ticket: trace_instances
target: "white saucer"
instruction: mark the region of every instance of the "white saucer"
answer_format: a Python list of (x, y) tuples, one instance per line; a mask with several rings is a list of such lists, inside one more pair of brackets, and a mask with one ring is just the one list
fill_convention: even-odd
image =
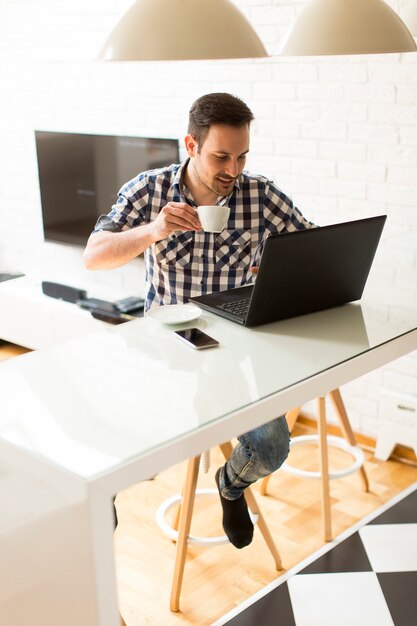
[(180, 305), (168, 305), (156, 307), (147, 312), (146, 316), (159, 322), (165, 324), (179, 324), (191, 321), (198, 318), (203, 311), (197, 307), (190, 305), (178, 304)]

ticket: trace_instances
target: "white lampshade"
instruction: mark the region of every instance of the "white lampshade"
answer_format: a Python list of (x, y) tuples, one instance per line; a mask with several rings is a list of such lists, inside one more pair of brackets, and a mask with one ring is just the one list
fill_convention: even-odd
[(269, 56), (258, 36), (246, 18), (230, 0), (137, 0), (121, 19), (114, 29), (99, 55), (100, 60), (123, 61), (138, 61), (241, 58), (265, 57)]
[(416, 51), (417, 47), (413, 37), (404, 23), (394, 10), (382, 0), (310, 0), (298, 15), (281, 48), (281, 54), (288, 55), (327, 55), (401, 52)]
[(402, 13), (402, 17), (405, 23), (409, 29), (413, 37), (417, 37), (417, 0), (411, 0), (408, 5)]

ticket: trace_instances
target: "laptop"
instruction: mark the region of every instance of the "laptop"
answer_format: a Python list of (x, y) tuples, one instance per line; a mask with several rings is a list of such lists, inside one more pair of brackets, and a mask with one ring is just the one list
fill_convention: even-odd
[(252, 327), (338, 306), (361, 298), (386, 219), (386, 215), (373, 217), (289, 233), (270, 235), (266, 240), (255, 284), (190, 298), (190, 302), (203, 309), (245, 326)]

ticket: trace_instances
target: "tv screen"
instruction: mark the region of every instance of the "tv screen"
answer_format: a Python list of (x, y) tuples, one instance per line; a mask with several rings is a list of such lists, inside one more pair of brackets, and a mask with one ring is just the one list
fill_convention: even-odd
[(82, 134), (44, 131), (35, 131), (41, 199), (44, 235), (46, 241), (70, 243), (84, 246), (93, 229), (99, 215), (107, 213), (116, 200), (118, 192), (122, 185), (143, 171), (166, 166), (179, 161), (179, 140), (171, 139)]

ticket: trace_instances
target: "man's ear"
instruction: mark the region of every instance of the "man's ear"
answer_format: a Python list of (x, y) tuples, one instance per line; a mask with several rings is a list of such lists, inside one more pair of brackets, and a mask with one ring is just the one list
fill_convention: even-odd
[(190, 157), (195, 157), (198, 151), (198, 144), (194, 136), (190, 134), (187, 134), (185, 138), (185, 145), (187, 153)]

